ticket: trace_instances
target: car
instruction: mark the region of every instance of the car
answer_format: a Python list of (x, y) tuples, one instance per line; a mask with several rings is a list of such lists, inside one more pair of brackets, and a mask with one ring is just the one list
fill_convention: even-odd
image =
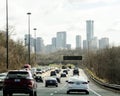
[(60, 77), (67, 77), (66, 72), (65, 74), (64, 72), (60, 74)]
[(56, 73), (59, 74), (60, 70), (61, 69), (55, 69)]
[(57, 75), (56, 71), (51, 71), (50, 74), (50, 76), (57, 76)]
[(22, 67), (25, 68), (27, 70), (31, 70), (31, 65), (30, 64), (26, 64)]
[(70, 77), (66, 82), (68, 83), (67, 86), (67, 94), (70, 94), (70, 92), (86, 92), (84, 93), (89, 94), (89, 86), (88, 85), (89, 81), (83, 77), (81, 76), (72, 76), (74, 77)]
[(61, 83), (60, 77), (58, 76), (51, 76), (51, 77), (56, 79), (58, 83)]
[(12, 96), (12, 94), (16, 93), (17, 94), (21, 93), (22, 94), (29, 94), (29, 96), (37, 96), (37, 84), (35, 80), (32, 76), (32, 73), (28, 70), (13, 70), (9, 71), (4, 81), (3, 90), (3, 96), (9, 96), (7, 95)]
[(63, 72), (66, 72), (64, 73), (68, 74), (68, 70), (66, 69), (64, 69)]
[(3, 88), (4, 79), (6, 78), (7, 73), (1, 73), (0, 76), (0, 89)]
[(31, 68), (31, 72), (33, 76), (36, 75), (36, 68)]
[(43, 77), (41, 75), (37, 75), (37, 73), (35, 77), (36, 82), (43, 82)]
[(51, 86), (55, 86), (58, 87), (58, 83), (56, 79), (57, 78), (49, 77), (51, 78), (47, 78), (45, 81), (45, 87)]
[(73, 75), (79, 75), (79, 68), (78, 70), (77, 68), (73, 70)]

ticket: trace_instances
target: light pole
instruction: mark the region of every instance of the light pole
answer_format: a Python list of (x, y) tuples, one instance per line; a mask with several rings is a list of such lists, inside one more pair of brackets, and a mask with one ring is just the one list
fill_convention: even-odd
[(8, 50), (8, 38), (9, 40), (8, 35), (8, 0), (6, 0), (6, 68), (8, 69), (9, 64), (9, 60), (8, 57), (9, 59)]
[(35, 41), (34, 44), (35, 42), (34, 48), (35, 46), (35, 64), (36, 62), (36, 32), (37, 28), (32, 29), (34, 30), (34, 35)]
[(27, 13), (28, 17), (28, 64), (31, 64), (30, 59), (30, 17), (31, 13), (29, 12)]

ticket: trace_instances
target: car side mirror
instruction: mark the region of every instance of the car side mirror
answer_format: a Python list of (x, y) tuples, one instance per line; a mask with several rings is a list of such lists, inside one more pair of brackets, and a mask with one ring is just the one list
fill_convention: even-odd
[(65, 81), (68, 82), (68, 80)]
[(87, 82), (90, 83), (90, 81)]

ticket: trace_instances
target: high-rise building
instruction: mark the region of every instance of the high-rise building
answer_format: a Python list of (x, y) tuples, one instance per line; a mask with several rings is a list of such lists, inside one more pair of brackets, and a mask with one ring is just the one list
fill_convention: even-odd
[(86, 50), (88, 49), (88, 45), (87, 47), (88, 44), (87, 40), (83, 40), (83, 49)]
[(94, 35), (94, 21), (92, 20), (87, 20), (86, 23), (86, 31), (87, 35), (86, 33), (87, 37), (87, 41), (91, 41), (93, 39)]
[(99, 49), (103, 49), (107, 47), (109, 47), (109, 38), (101, 38), (99, 41)]
[(56, 38), (54, 36), (52, 39), (52, 46), (56, 48)]
[(71, 48), (71, 44), (66, 44), (66, 49), (70, 50)]
[[(30, 52), (34, 52), (34, 39), (30, 34)], [(29, 45), (29, 35), (27, 34), (25, 34), (25, 46), (28, 47)]]
[(64, 31), (60, 32), (57, 32), (56, 43), (56, 48), (59, 49), (65, 49), (66, 47), (66, 32)]
[(36, 42), (36, 54), (39, 54), (44, 53), (44, 46), (43, 39), (41, 37), (37, 37)]
[(82, 36), (78, 35), (76, 37), (76, 49), (81, 48), (81, 37)]
[(98, 41), (97, 37), (95, 37), (91, 40), (90, 45), (90, 49), (94, 51), (96, 51), (98, 48)]

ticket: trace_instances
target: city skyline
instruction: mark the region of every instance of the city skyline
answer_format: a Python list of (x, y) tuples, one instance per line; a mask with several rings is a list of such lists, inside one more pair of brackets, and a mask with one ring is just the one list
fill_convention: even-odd
[[(94, 20), (94, 28), (95, 28), (94, 32), (95, 32), (94, 36), (98, 37), (98, 39), (103, 38), (101, 37), (106, 37), (110, 38), (110, 44), (119, 45), (120, 45), (120, 41), (119, 37), (120, 33), (120, 14), (117, 9), (120, 9), (120, 0), (51, 0), (39, 0), (36, 2), (33, 0), (9, 0), (8, 3), (9, 12), (8, 16), (9, 26), (13, 26), (14, 32), (12, 36), (11, 34), (11, 38), (17, 41), (18, 39), (23, 40), (24, 40), (24, 35), (28, 33), (28, 28), (27, 23), (28, 17), (26, 13), (31, 12), (31, 35), (34, 35), (34, 31), (33, 28), (37, 28), (36, 33), (37, 37), (41, 37), (44, 39), (45, 45), (50, 44), (50, 42), (51, 38), (55, 36), (57, 32), (62, 31), (66, 31), (68, 36), (67, 41), (68, 44), (72, 44), (72, 47), (75, 47), (75, 41), (74, 39), (76, 35), (80, 35), (82, 36), (82, 40), (86, 39), (86, 24), (85, 20)], [(1, 0), (0, 7), (0, 13), (1, 11), (0, 18), (0, 30), (5, 30), (6, 21), (5, 23), (6, 18), (5, 9), (5, 0)]]

